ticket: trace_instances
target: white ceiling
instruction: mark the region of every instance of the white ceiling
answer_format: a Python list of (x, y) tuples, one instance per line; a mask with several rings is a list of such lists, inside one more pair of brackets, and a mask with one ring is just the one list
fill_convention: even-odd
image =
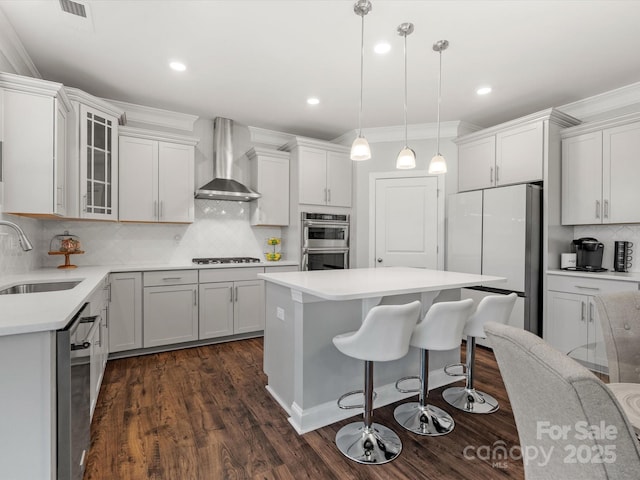
[[(79, 19), (61, 11), (58, 0), (0, 0), (0, 5), (43, 78), (78, 87), (97, 96), (209, 117), (224, 116), (248, 125), (329, 140), (358, 127), (360, 18), (352, 12), (354, 0), (119, 0), (78, 0), (88, 4), (92, 20)], [(372, 0), (373, 10), (365, 19), (364, 128), (397, 125), (403, 123), (403, 39), (395, 33), (400, 22), (414, 22), (416, 31), (408, 37), (408, 123), (430, 123), (436, 119), (438, 56), (431, 48), (435, 40), (448, 39), (451, 47), (443, 53), (443, 82), (442, 121), (460, 120), (486, 127), (552, 106), (557, 106), (640, 81), (638, 54), (640, 47), (640, 0), (432, 1)], [(373, 44), (383, 39), (392, 44), (392, 51), (384, 57), (372, 53)], [(185, 61), (189, 69), (180, 75), (166, 67), (170, 58)], [(479, 98), (474, 91), (480, 84), (491, 84), (494, 93)], [(312, 94), (322, 101), (314, 108), (304, 102)]]

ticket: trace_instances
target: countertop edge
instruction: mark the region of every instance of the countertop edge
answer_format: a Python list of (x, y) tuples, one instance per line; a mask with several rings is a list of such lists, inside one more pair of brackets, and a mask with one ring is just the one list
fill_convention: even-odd
[(598, 279), (615, 281), (636, 282), (640, 283), (640, 273), (632, 272), (614, 272), (610, 271), (604, 272), (594, 272), (572, 271), (557, 269), (547, 270), (546, 275), (552, 275), (574, 277)]

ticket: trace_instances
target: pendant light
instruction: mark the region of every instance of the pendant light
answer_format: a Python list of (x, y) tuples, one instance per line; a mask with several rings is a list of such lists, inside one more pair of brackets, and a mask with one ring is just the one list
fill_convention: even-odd
[(433, 50), (439, 53), (439, 67), (438, 90), (437, 119), (437, 154), (431, 159), (428, 170), (428, 174), (443, 174), (447, 172), (447, 167), (445, 158), (440, 154), (440, 115), (441, 93), (442, 69), (442, 51), (447, 49), (449, 45), (448, 40), (440, 40), (433, 44)]
[(412, 149), (408, 147), (407, 134), (407, 36), (414, 31), (414, 25), (411, 23), (403, 23), (397, 27), (398, 34), (404, 37), (404, 116), (405, 138), (405, 145), (398, 155), (396, 163), (396, 169), (411, 169), (416, 167), (416, 160), (415, 153)]
[(361, 17), (362, 21), (361, 26), (361, 52), (360, 73), (360, 93), (359, 116), (359, 130), (357, 138), (354, 141), (351, 148), (350, 159), (356, 161), (360, 161), (369, 160), (371, 157), (371, 152), (370, 147), (366, 139), (362, 134), (362, 116), (363, 94), (363, 69), (364, 47), (364, 16), (368, 14), (371, 10), (372, 6), (370, 0), (358, 0), (354, 5), (354, 12)]

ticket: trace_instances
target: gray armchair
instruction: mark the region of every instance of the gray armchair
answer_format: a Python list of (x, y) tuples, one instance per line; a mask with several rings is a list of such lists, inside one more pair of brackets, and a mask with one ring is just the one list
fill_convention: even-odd
[(611, 383), (640, 383), (640, 292), (636, 291), (608, 294), (595, 297), (595, 302), (597, 306), (605, 344), (609, 369), (609, 378)]
[[(526, 480), (559, 479), (590, 479), (637, 480), (640, 476), (640, 446), (630, 423), (620, 405), (608, 387), (581, 365), (554, 349), (543, 340), (530, 332), (489, 321), (485, 326), (485, 331), (491, 342), (509, 396), (517, 426), (524, 462)], [(594, 426), (593, 435), (586, 434), (590, 426)]]

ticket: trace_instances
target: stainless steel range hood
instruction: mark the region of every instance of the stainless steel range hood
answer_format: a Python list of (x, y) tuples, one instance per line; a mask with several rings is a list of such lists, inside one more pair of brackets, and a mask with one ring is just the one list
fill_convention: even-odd
[(232, 170), (234, 158), (232, 139), (233, 129), (233, 121), (222, 117), (216, 117), (214, 120), (214, 179), (203, 186), (196, 191), (195, 198), (200, 199), (220, 200), (243, 201), (251, 201), (261, 197), (261, 195), (232, 178)]

